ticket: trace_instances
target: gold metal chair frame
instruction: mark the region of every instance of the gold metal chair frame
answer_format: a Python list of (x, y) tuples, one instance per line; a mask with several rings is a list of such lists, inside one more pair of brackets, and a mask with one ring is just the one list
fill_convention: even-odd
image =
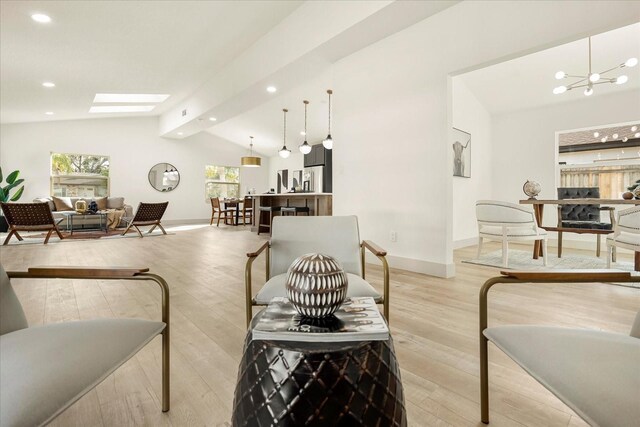
[[(259, 249), (254, 252), (247, 253), (248, 258), (245, 269), (245, 288), (246, 324), (248, 328), (253, 317), (252, 306), (265, 306), (266, 304), (257, 303), (252, 296), (252, 265), (255, 259), (263, 252), (265, 252), (265, 269), (266, 273), (265, 282), (270, 279), (270, 242), (265, 242)], [(381, 261), (383, 270), (383, 297), (376, 299), (376, 303), (383, 304), (383, 311), (385, 319), (389, 322), (389, 267), (386, 258), (387, 252), (371, 241), (365, 240), (360, 244), (360, 252), (362, 268), (362, 278), (365, 279), (365, 254), (367, 249), (372, 253)]]
[(25, 271), (11, 271), (6, 273), (10, 279), (76, 279), (99, 280), (125, 280), (152, 281), (158, 284), (162, 293), (162, 321), (166, 325), (161, 333), (162, 337), (162, 412), (170, 411), (170, 298), (168, 285), (162, 277), (148, 272), (149, 268), (105, 268), (83, 267), (61, 267), (48, 266), (44, 267), (33, 267)]
[(491, 278), (485, 282), (480, 291), (479, 298), (479, 326), (480, 348), (480, 381), (481, 403), (481, 421), (485, 424), (489, 424), (489, 391), (488, 368), (488, 338), (485, 337), (484, 332), (488, 326), (488, 294), (490, 289), (497, 284), (538, 283), (586, 283), (601, 282), (605, 283), (616, 282), (638, 282), (640, 278), (628, 272), (611, 270), (557, 270), (553, 271), (501, 271), (502, 276)]

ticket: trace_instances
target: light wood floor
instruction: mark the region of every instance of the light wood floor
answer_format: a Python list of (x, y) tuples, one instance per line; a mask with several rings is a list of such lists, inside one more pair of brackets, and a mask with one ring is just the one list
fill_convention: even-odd
[[(168, 425), (181, 426), (227, 426), (230, 422), (234, 389), (244, 336), (243, 275), (246, 251), (257, 248), (264, 239), (239, 228), (220, 226), (184, 231), (165, 237), (53, 243), (48, 245), (19, 245), (0, 248), (1, 262), (7, 270), (17, 270), (36, 265), (54, 265), (147, 266), (167, 279), (171, 287), (172, 333), (172, 382), (171, 411), (165, 415), (160, 412), (160, 338), (154, 341), (56, 420), (53, 425), (86, 426)], [(498, 273), (495, 269), (460, 263), (461, 259), (473, 257), (474, 247), (456, 251), (457, 277), (448, 280), (392, 269), (391, 325), (402, 373), (410, 426), (479, 426), (478, 333), (478, 291), (484, 280)], [(527, 323), (569, 325), (628, 333), (635, 312), (640, 306), (640, 290), (598, 284), (497, 286), (491, 293), (490, 324)], [(97, 317), (135, 317), (159, 319), (159, 294), (154, 284), (143, 283), (40, 280), (36, 281), (15, 281), (16, 292), (24, 306), (31, 325)], [(493, 426), (585, 426), (576, 415), (499, 351), (490, 346), (491, 413)], [(381, 285), (380, 269), (370, 265), (368, 278), (376, 285)], [(255, 261), (256, 270), (263, 272), (264, 262)], [(262, 277), (262, 273), (254, 275), (256, 287)]]

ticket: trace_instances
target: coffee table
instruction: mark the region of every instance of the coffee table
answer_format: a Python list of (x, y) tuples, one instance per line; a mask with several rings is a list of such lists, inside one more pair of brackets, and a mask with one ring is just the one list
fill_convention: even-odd
[[(80, 228), (74, 228), (74, 218), (88, 218), (99, 217), (100, 221), (98, 230), (108, 233), (107, 218), (107, 212), (85, 213), (81, 213), (73, 211), (68, 212), (64, 212), (63, 214), (66, 218), (67, 225), (67, 229), (72, 236), (74, 231), (92, 231), (97, 229), (94, 227), (85, 227), (84, 222)], [(76, 223), (75, 226), (81, 225)]]
[(233, 427), (248, 426), (352, 426), (405, 427), (407, 423), (402, 383), (391, 337), (384, 341), (338, 342), (301, 342), (252, 340), (251, 328), (246, 338), (235, 392), (232, 421)]

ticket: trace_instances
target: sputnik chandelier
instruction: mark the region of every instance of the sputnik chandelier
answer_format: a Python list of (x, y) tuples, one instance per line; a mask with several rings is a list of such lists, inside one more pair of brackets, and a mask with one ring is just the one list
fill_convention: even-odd
[(588, 43), (589, 49), (588, 53), (589, 57), (588, 72), (587, 76), (581, 75), (570, 75), (562, 71), (558, 71), (554, 76), (558, 80), (573, 78), (580, 79), (570, 84), (559, 86), (553, 89), (554, 94), (561, 94), (570, 90), (585, 87), (584, 94), (586, 96), (592, 95), (594, 91), (593, 88), (596, 85), (608, 83), (612, 83), (620, 85), (628, 82), (628, 76), (622, 75), (615, 77), (606, 77), (602, 75), (621, 68), (632, 67), (638, 65), (638, 59), (634, 57), (630, 58), (625, 62), (614, 67), (598, 73), (592, 71), (591, 37), (588, 37)]

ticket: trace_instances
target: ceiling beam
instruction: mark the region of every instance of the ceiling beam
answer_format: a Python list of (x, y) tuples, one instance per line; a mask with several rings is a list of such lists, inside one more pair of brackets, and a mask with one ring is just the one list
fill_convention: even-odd
[[(160, 116), (159, 134), (164, 137), (181, 139), (202, 131), (273, 99), (273, 94), (266, 93), (266, 87), (272, 85), (277, 87), (280, 95), (327, 70), (331, 64), (377, 41), (431, 16), (457, 3), (459, 1), (441, 1), (419, 2), (391, 1), (364, 2), (359, 1), (307, 1), (246, 51), (213, 76), (194, 94)], [(216, 122), (209, 121), (208, 117), (216, 117)]]

